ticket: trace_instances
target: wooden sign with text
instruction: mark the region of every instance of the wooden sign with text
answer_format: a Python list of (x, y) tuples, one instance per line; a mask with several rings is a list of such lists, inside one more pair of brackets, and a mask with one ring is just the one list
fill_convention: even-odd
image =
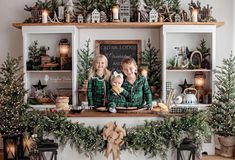
[(96, 54), (103, 54), (107, 57), (108, 61), (108, 67), (110, 71), (119, 71), (121, 70), (121, 66), (120, 65), (122, 60), (125, 56), (129, 56), (135, 59), (138, 65), (139, 64), (141, 63), (141, 40), (97, 40), (95, 41), (96, 45)]

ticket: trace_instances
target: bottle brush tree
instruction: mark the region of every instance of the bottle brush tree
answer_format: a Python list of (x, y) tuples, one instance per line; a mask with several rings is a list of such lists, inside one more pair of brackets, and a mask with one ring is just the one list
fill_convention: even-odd
[(150, 86), (155, 86), (160, 87), (161, 81), (161, 63), (159, 59), (159, 50), (158, 50), (154, 47), (152, 45), (150, 41), (150, 39), (148, 39), (147, 46), (146, 45), (145, 51), (142, 52), (142, 64), (147, 66), (148, 68), (148, 82)]
[(19, 64), (20, 64), (20, 58), (13, 58), (8, 54), (7, 58), (0, 68), (0, 115), (1, 119), (0, 124), (0, 131), (2, 135), (14, 135), (22, 133), (24, 128), (21, 122), (22, 121), (21, 117), (26, 111), (28, 107), (24, 102), (24, 97), (27, 92), (24, 88), (22, 68)]
[(210, 115), (209, 118), (210, 124), (212, 128), (215, 133), (221, 136), (235, 136), (235, 57), (231, 54), (229, 58), (227, 59), (223, 59), (223, 65), (216, 70), (215, 73), (216, 80), (215, 83), (217, 90), (215, 93), (214, 98), (215, 99), (209, 111)]
[(92, 60), (94, 55), (94, 51), (91, 51), (89, 45), (90, 47), (90, 40), (89, 38), (86, 42), (85, 47), (79, 50), (81, 51), (78, 51), (78, 62), (79, 62), (77, 67), (78, 69), (78, 80), (79, 86), (82, 86), (83, 85), (85, 80), (88, 80), (89, 72), (92, 65)]

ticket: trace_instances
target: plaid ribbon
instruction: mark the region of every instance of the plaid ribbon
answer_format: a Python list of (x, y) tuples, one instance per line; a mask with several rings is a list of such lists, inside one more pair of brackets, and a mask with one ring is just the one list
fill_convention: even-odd
[(192, 106), (188, 107), (183, 106), (185, 107), (173, 106), (175, 107), (171, 107), (170, 112), (171, 113), (182, 113), (193, 112), (198, 111), (198, 107), (194, 106), (196, 107), (190, 107)]

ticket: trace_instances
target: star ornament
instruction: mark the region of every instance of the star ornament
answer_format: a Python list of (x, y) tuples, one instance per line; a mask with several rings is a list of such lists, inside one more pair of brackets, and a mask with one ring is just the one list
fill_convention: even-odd
[(186, 78), (184, 81), (184, 84), (179, 84), (179, 85), (182, 89), (181, 93), (183, 93), (185, 89), (191, 87), (192, 85), (193, 84), (188, 84)]
[(42, 85), (40, 79), (37, 85), (31, 85), (37, 90), (42, 90), (46, 87), (48, 86), (46, 85)]

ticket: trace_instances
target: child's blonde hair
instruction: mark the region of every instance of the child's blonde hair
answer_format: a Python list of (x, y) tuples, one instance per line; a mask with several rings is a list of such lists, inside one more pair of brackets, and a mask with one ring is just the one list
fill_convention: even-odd
[(92, 67), (89, 74), (89, 79), (95, 77), (96, 73), (96, 67), (95, 69), (96, 65), (95, 67), (97, 61), (100, 59), (103, 59), (105, 63), (105, 67), (104, 71), (103, 75), (104, 73), (104, 80), (107, 80), (108, 81), (110, 77), (111, 73), (107, 68), (108, 66), (108, 61), (105, 55), (101, 54), (98, 55), (97, 54), (93, 60)]
[(121, 64), (122, 69), (123, 69), (123, 65), (126, 64), (133, 64), (136, 68), (136, 73), (137, 71), (137, 67), (138, 69), (137, 64), (134, 58), (127, 56), (123, 58)]
[(123, 74), (121, 73), (119, 73), (115, 71), (114, 72), (111, 76), (110, 81), (112, 84), (113, 79), (118, 77), (121, 78), (122, 83), (121, 81), (122, 84), (124, 80), (123, 78)]

